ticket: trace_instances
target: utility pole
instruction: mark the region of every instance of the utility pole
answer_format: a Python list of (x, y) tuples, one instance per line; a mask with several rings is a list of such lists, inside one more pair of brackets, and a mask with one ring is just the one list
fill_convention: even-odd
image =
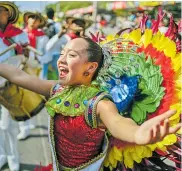
[(92, 18), (95, 23), (95, 27), (94, 27), (96, 31), (97, 27), (97, 23), (96, 20), (97, 16), (98, 4), (98, 2), (97, 1), (93, 1), (93, 9)]
[(60, 16), (59, 15), (60, 9), (60, 5), (61, 1), (58, 1), (57, 5), (56, 6), (56, 17)]

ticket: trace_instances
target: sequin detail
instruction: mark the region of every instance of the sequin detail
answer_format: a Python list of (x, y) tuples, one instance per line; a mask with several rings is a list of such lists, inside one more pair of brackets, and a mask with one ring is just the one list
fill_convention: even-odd
[(79, 108), (80, 106), (78, 103), (74, 105), (75, 108)]
[(65, 101), (64, 104), (66, 107), (70, 106), (70, 102), (69, 101)]
[[(85, 100), (89, 100), (93, 97), (99, 92), (101, 91), (98, 86), (94, 85), (90, 86), (80, 85), (82, 86), (70, 86), (64, 87), (64, 90), (61, 86), (54, 95), (45, 103), (47, 110), (51, 117), (53, 117), (56, 113), (60, 114), (60, 113), (65, 116), (78, 116), (84, 113), (86, 109), (87, 105), (84, 105), (83, 101)], [(59, 99), (61, 99), (61, 103), (55, 102)]]
[(83, 103), (85, 106), (88, 104), (88, 100), (84, 100)]
[(59, 163), (64, 166), (73, 168), (88, 162), (90, 160), (97, 156), (100, 152), (100, 150), (104, 136), (105, 132), (104, 132), (97, 128), (98, 129), (93, 129), (89, 126), (87, 124), (85, 121), (84, 115), (75, 117), (71, 117), (60, 115), (56, 115), (54, 119), (54, 130), (55, 146)]
[(50, 95), (51, 96), (55, 95), (56, 93), (61, 91), (66, 87), (64, 86), (63, 86), (58, 83), (56, 84), (51, 88)]
[(61, 99), (57, 99), (56, 102), (57, 104), (61, 103)]
[(104, 92), (99, 92), (96, 96), (89, 100), (87, 110), (85, 112), (85, 119), (88, 125), (93, 128), (97, 128), (97, 120), (96, 113), (97, 105), (99, 101), (105, 98), (110, 99), (112, 102), (112, 97), (108, 94)]

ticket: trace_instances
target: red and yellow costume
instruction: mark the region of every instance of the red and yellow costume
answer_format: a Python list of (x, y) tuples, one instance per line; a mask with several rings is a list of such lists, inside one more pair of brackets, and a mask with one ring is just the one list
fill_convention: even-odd
[[(144, 30), (141, 24), (141, 28), (132, 31), (110, 41), (106, 40), (101, 42), (104, 55), (104, 62), (103, 66), (99, 72), (97, 79), (97, 83), (87, 87), (85, 86), (62, 87), (61, 85), (56, 85), (52, 90), (52, 96), (46, 104), (47, 109), (50, 115), (50, 139), (53, 156), (53, 163), (54, 171), (61, 170), (99, 170), (103, 169), (103, 165), (111, 170), (117, 168), (120, 170), (157, 170), (165, 170), (172, 167), (161, 163), (160, 157), (163, 155), (174, 161), (178, 164), (180, 161), (175, 158), (172, 154), (179, 154), (181, 150), (174, 145), (179, 145), (176, 138), (179, 138), (178, 134), (172, 134), (167, 136), (160, 142), (154, 144), (142, 145), (132, 144), (118, 140), (111, 136), (106, 130), (102, 131), (97, 125), (97, 118), (96, 113), (97, 103), (104, 98), (111, 100), (115, 103), (120, 114), (131, 118), (139, 125), (149, 119), (161, 114), (166, 110), (174, 108), (178, 110), (176, 114), (170, 118), (170, 125), (176, 125), (180, 120), (180, 113), (181, 113), (179, 101), (180, 100), (178, 82), (180, 66), (176, 61), (180, 60), (179, 46), (171, 38), (176, 37), (171, 35), (169, 31), (164, 35), (156, 31), (157, 25), (154, 26), (152, 30), (148, 29)], [(100, 41), (99, 37), (92, 35), (94, 39)], [(175, 152), (170, 152), (175, 148)]]

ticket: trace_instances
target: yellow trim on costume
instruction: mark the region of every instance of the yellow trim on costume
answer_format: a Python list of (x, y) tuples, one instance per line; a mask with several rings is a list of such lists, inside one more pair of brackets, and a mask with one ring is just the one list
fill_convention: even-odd
[[(147, 28), (142, 36), (141, 31), (140, 29), (136, 29), (129, 33), (122, 34), (122, 38), (126, 41), (131, 41), (140, 46), (144, 46), (145, 49), (150, 43), (154, 47), (160, 52), (164, 52), (165, 56), (169, 57), (171, 59), (172, 63), (172, 67), (174, 71), (176, 74), (176, 81), (175, 90), (177, 95), (175, 100), (180, 102), (181, 96), (181, 91), (179, 90), (181, 86), (181, 82), (179, 78), (180, 76), (180, 68), (181, 70), (180, 62), (182, 54), (182, 53), (177, 53), (176, 49), (176, 45), (175, 42), (170, 39), (163, 34), (159, 32), (153, 35), (152, 30)], [(111, 168), (109, 169), (111, 170), (116, 167), (117, 162), (124, 162), (124, 165), (128, 168), (133, 168), (134, 164), (134, 162), (140, 163), (143, 158), (150, 157), (152, 156), (152, 152), (156, 149), (160, 149), (161, 150), (166, 151), (166, 147), (173, 144), (177, 141), (177, 138), (175, 134), (171, 134), (167, 136), (162, 140), (163, 141), (157, 143), (143, 146), (126, 143), (124, 147), (118, 148), (115, 146), (110, 150), (104, 162), (104, 166)], [(179, 123), (181, 110), (182, 108), (180, 104), (175, 102), (170, 107), (170, 109), (176, 109), (177, 113), (170, 118), (170, 126), (174, 126)], [(105, 42), (109, 41), (105, 40)], [(177, 132), (180, 133), (180, 131)]]

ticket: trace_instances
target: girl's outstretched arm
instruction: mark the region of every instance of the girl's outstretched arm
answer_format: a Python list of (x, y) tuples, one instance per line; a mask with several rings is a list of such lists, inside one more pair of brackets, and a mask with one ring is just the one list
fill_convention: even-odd
[(181, 128), (180, 124), (176, 125), (176, 127), (170, 127), (168, 119), (174, 114), (177, 112), (174, 110), (170, 110), (156, 117), (144, 122), (143, 124), (139, 126), (131, 119), (120, 116), (114, 103), (110, 101), (106, 100), (103, 100), (98, 103), (97, 108), (97, 114), (100, 118), (100, 119), (114, 137), (118, 139), (132, 143), (135, 143), (141, 145), (155, 143), (162, 140), (166, 135), (174, 133)]
[(42, 80), (38, 78), (35, 76), (30, 75), (23, 71), (13, 66), (7, 65), (9, 64), (0, 64), (0, 76), (4, 77), (5, 78), (10, 81), (10, 82), (15, 84), (23, 88), (27, 89), (45, 96), (48, 97), (50, 96), (50, 90), (53, 85), (57, 83), (57, 81), (53, 80)]

